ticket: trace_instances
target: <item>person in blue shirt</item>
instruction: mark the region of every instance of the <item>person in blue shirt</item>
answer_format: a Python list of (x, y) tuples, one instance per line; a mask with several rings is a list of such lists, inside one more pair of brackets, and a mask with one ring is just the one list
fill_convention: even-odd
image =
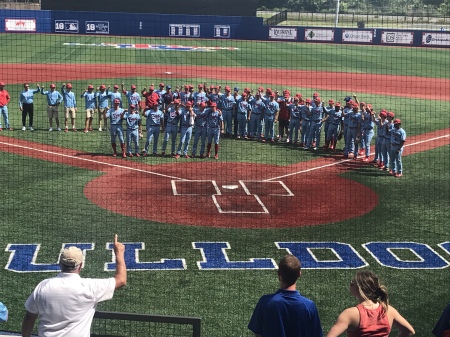
[(22, 131), (26, 131), (26, 119), (28, 114), (29, 120), (29, 130), (33, 132), (33, 119), (34, 109), (33, 105), (34, 99), (34, 94), (39, 93), (40, 89), (38, 84), (36, 85), (37, 89), (29, 89), (29, 84), (24, 82), (24, 89), (20, 95), (19, 102), (19, 107), (22, 113)]
[(77, 113), (76, 99), (75, 95), (72, 90), (72, 84), (67, 82), (67, 86), (64, 82), (61, 88), (61, 93), (63, 97), (65, 108), (64, 107), (65, 119), (65, 132), (68, 132), (68, 120), (70, 116), (71, 120), (72, 129), (74, 132), (78, 132), (75, 126), (76, 111)]
[(85, 126), (84, 133), (86, 133), (93, 130), (92, 125), (93, 117), (97, 109), (97, 102), (96, 95), (93, 91), (94, 87), (90, 84), (82, 95), (81, 93), (81, 98), (85, 98), (85, 109), (86, 113)]
[(255, 337), (322, 337), (323, 333), (317, 307), (313, 301), (302, 296), (296, 289), (296, 285), (297, 281), (301, 275), (301, 264), (298, 258), (292, 255), (287, 255), (281, 259), (278, 268), (278, 277), (280, 284), (279, 290), (273, 294), (263, 295), (259, 300), (252, 314), (248, 327), (253, 333)]
[(403, 128), (401, 128), (401, 119), (395, 119), (393, 123), (394, 128), (391, 133), (390, 144), (390, 162), (389, 160), (390, 168), (390, 174), (395, 176), (395, 177), (399, 178), (403, 176), (402, 155), (404, 146), (406, 139), (406, 133)]
[(110, 92), (106, 91), (106, 86), (103, 84), (97, 88), (97, 90), (95, 94), (97, 100), (98, 108), (98, 120), (99, 126), (98, 131), (102, 132), (102, 119), (104, 123), (104, 129), (107, 130), (107, 119), (105, 115), (109, 109), (109, 103), (108, 99), (109, 97), (109, 93)]
[(50, 86), (50, 90), (48, 91), (44, 91), (44, 86), (42, 86), (41, 94), (47, 96), (47, 110), (49, 121), (49, 127), (50, 125), (49, 132), (53, 131), (53, 118), (55, 118), (55, 121), (57, 125), (57, 130), (61, 132), (61, 129), (59, 125), (58, 108), (58, 107), (61, 103), (63, 99), (62, 95), (57, 91), (54, 89), (56, 88), (55, 84), (51, 84)]

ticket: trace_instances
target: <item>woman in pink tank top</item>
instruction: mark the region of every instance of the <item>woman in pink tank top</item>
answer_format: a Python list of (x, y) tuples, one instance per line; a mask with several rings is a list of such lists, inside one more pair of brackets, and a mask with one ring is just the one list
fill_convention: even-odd
[(350, 283), (350, 293), (358, 299), (358, 305), (344, 310), (338, 317), (336, 322), (325, 337), (337, 337), (346, 331), (348, 337), (388, 337), (393, 325), (399, 330), (399, 337), (411, 336), (415, 334), (413, 327), (398, 312), (395, 308), (389, 305), (387, 290), (385, 286), (380, 283), (377, 275), (369, 271), (359, 271), (355, 276)]

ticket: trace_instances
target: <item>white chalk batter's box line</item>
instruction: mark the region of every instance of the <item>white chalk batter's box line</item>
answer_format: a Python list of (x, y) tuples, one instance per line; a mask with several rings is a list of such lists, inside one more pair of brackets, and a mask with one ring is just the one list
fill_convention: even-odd
[[(260, 213), (267, 214), (270, 212), (257, 194), (252, 194), (249, 189), (246, 183), (260, 183), (272, 185), (277, 184), (283, 188), (286, 193), (269, 193), (266, 195), (281, 196), (290, 197), (294, 196), (291, 190), (281, 181), (273, 181), (245, 180), (239, 180), (238, 183), (240, 184), (246, 195), (254, 197), (256, 201), (261, 207), (262, 211), (242, 211), (232, 210), (226, 211), (222, 209), (218, 200), (217, 201), (217, 196), (223, 196), (219, 186), (215, 180), (193, 180), (185, 181), (175, 180), (171, 180), (172, 191), (174, 196), (189, 196), (201, 195), (203, 194), (191, 193), (180, 193), (177, 188), (177, 184), (181, 183), (185, 184), (202, 182), (207, 183), (211, 183), (216, 193), (211, 195), (213, 202), (217, 209), (219, 213), (228, 213), (241, 214), (245, 213), (262, 214)], [(239, 188), (239, 185), (222, 185), (222, 188), (231, 190)]]

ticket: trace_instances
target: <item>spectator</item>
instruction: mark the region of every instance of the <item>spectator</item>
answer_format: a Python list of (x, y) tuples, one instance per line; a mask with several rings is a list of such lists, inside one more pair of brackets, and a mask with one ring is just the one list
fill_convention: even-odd
[(262, 296), (257, 304), (250, 321), (248, 327), (256, 337), (320, 337), (323, 335), (318, 312), (314, 302), (300, 295), (296, 288), (296, 283), (301, 274), (301, 264), (298, 258), (292, 255), (287, 255), (279, 262), (278, 277), (280, 284), (280, 289), (275, 293)]
[(39, 336), (90, 337), (90, 327), (97, 304), (100, 302), (112, 299), (115, 290), (125, 286), (127, 281), (127, 275), (124, 257), (125, 246), (118, 241), (117, 233), (114, 237), (113, 247), (116, 258), (116, 271), (115, 276), (107, 279), (99, 279), (81, 278), (79, 274), (83, 265), (83, 255), (81, 250), (73, 246), (63, 250), (60, 257), (61, 272), (55, 277), (41, 281), (25, 303), (26, 313), (22, 325), (22, 336), (27, 337), (31, 335), (36, 318), (39, 317), (39, 323), (38, 330)]
[(369, 271), (358, 271), (350, 283), (350, 293), (358, 299), (358, 305), (344, 310), (338, 317), (336, 322), (329, 332), (326, 337), (336, 337), (347, 331), (347, 336), (355, 337), (364, 336), (388, 336), (393, 325), (400, 330), (399, 337), (406, 336), (410, 336), (415, 334), (413, 327), (403, 318), (395, 308), (389, 305), (387, 289), (379, 281), (378, 276)]
[(21, 93), (19, 99), (19, 107), (22, 113), (22, 131), (26, 131), (26, 120), (27, 114), (29, 117), (29, 130), (34, 131), (33, 126), (34, 106), (33, 101), (34, 103), (34, 94), (41, 92), (38, 83), (35, 90), (29, 89), (29, 84), (24, 82), (24, 89)]

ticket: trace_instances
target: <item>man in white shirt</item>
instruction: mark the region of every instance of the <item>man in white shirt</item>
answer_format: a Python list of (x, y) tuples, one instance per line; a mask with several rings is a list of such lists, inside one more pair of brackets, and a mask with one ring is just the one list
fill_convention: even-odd
[(83, 263), (83, 255), (81, 249), (72, 246), (62, 251), (59, 263), (62, 271), (56, 276), (40, 282), (25, 303), (26, 313), (22, 325), (22, 336), (27, 337), (31, 335), (35, 321), (39, 316), (38, 335), (44, 337), (64, 336), (69, 337), (89, 337), (91, 325), (97, 304), (100, 302), (112, 299), (115, 290), (125, 286), (127, 281), (127, 275), (124, 257), (125, 246), (119, 242), (115, 234), (113, 247), (116, 258), (116, 271), (115, 276), (107, 279), (99, 279), (81, 278), (80, 273)]

